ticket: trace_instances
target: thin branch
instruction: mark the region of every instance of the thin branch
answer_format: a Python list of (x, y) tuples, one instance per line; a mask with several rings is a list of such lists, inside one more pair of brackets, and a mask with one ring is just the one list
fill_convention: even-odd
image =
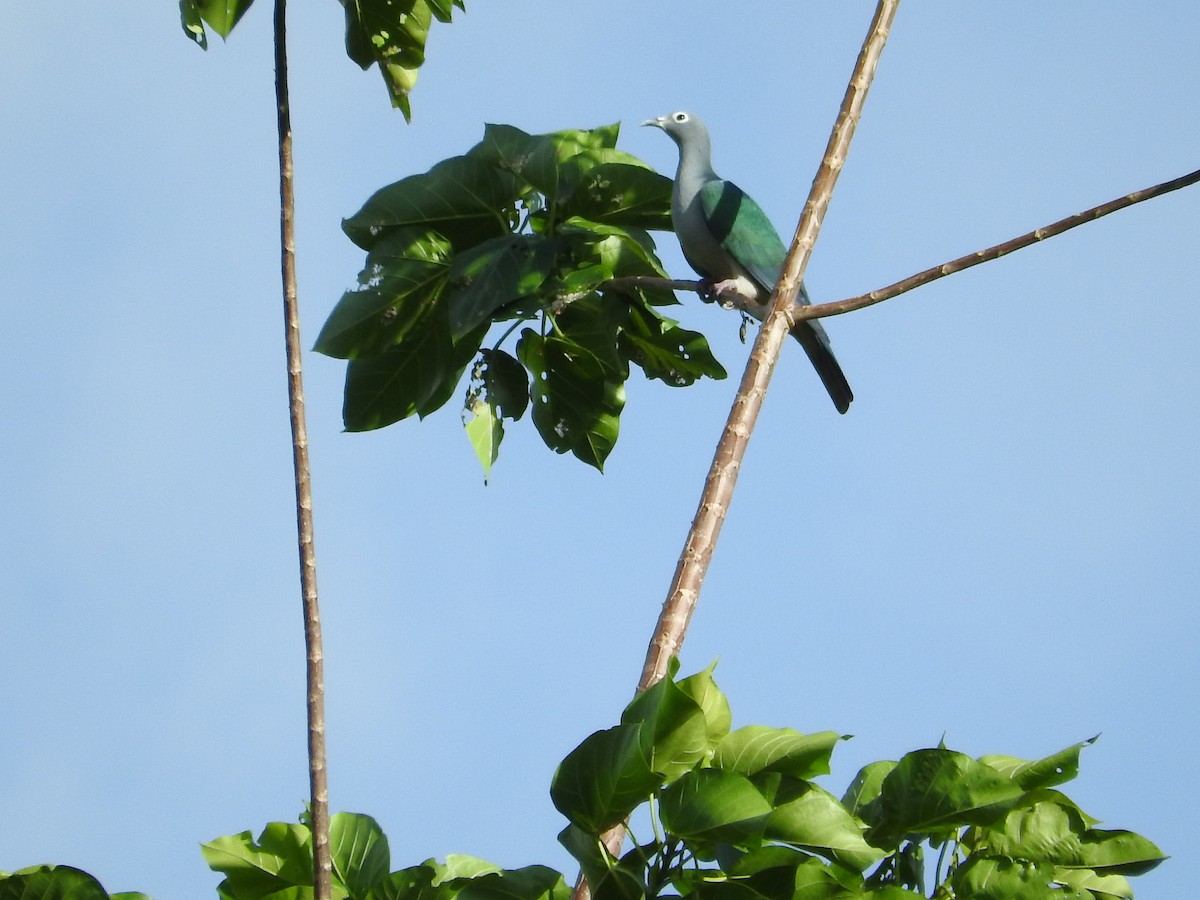
[(1128, 194), (1057, 221), (1007, 241), (925, 270), (888, 286), (863, 295), (839, 301), (796, 308), (791, 312), (795, 320), (825, 317), (842, 314), (882, 302), (930, 282), (1027, 247), (1133, 205), (1200, 182), (1200, 169), (1178, 178)]
[(747, 445), (789, 325), (789, 320), (805, 267), (849, 149), (849, 145), (900, 0), (879, 0), (873, 21), (857, 61), (826, 150), (803, 211), (766, 319), (757, 336), (705, 484), (697, 511), (647, 654), (638, 689), (643, 690), (663, 678), (670, 657), (679, 652), (728, 508)]
[(286, 33), (286, 0), (276, 0), (274, 21), (277, 117), (279, 147), (281, 262), (285, 324), (285, 347), (295, 483), (299, 559), (306, 648), (307, 729), (310, 793), (310, 813), (314, 855), (314, 900), (330, 900), (332, 892), (325, 735), (323, 655), (317, 588), (310, 470), (304, 407), (295, 257), (293, 155), (287, 72)]

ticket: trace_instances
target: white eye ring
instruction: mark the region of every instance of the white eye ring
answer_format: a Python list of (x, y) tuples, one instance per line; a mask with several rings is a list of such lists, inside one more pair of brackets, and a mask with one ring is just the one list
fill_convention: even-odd
[(687, 121), (689, 117), (686, 112), (676, 112), (672, 117), (675, 122), (679, 123), (683, 123)]

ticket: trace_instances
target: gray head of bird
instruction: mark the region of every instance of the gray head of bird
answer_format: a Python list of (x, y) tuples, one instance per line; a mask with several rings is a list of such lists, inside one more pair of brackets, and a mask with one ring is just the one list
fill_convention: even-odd
[(685, 141), (692, 143), (708, 144), (708, 133), (706, 127), (701, 119), (694, 115), (685, 111), (678, 111), (673, 113), (641, 122), (642, 126), (651, 126), (660, 128), (678, 144), (682, 146)]

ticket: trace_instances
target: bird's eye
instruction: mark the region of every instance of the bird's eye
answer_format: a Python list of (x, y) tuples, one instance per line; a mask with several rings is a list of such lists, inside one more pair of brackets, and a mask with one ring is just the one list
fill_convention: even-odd
[(673, 115), (674, 121), (678, 123), (683, 123), (687, 121), (689, 117), (686, 112), (678, 112)]

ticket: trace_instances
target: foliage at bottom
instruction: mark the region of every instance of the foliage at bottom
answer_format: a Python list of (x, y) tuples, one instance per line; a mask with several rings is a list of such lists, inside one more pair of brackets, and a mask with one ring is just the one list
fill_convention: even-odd
[[(731, 708), (708, 670), (678, 681), (671, 675), (630, 702), (617, 725), (589, 736), (564, 759), (551, 781), (551, 800), (569, 822), (558, 838), (586, 874), (594, 900), (644, 900), (685, 897), (701, 900), (850, 900), (868, 895), (883, 900), (1128, 900), (1134, 896), (1128, 877), (1146, 873), (1166, 857), (1152, 842), (1130, 831), (1105, 829), (1057, 788), (1077, 775), (1080, 753), (1094, 738), (1032, 762), (1007, 756), (973, 758), (940, 745), (862, 767), (840, 799), (813, 780), (830, 772), (829, 760), (842, 735), (753, 725), (731, 730)], [(393, 871), (388, 840), (370, 816), (340, 813), (331, 817), (334, 898), (357, 900), (566, 900), (572, 892), (563, 875), (542, 865), (506, 870), (469, 856), (449, 856)], [(312, 834), (305, 818), (298, 823), (270, 823), (256, 838), (248, 831), (201, 845), (208, 865), (225, 877), (216, 889), (221, 900), (304, 900), (312, 897)], [(93, 877), (74, 868), (42, 866), (0, 876), (0, 900), (106, 900), (110, 897)], [(625, 822), (633, 844), (619, 857), (608, 851), (600, 835)], [(142, 894), (114, 894), (124, 900), (143, 898)]]

